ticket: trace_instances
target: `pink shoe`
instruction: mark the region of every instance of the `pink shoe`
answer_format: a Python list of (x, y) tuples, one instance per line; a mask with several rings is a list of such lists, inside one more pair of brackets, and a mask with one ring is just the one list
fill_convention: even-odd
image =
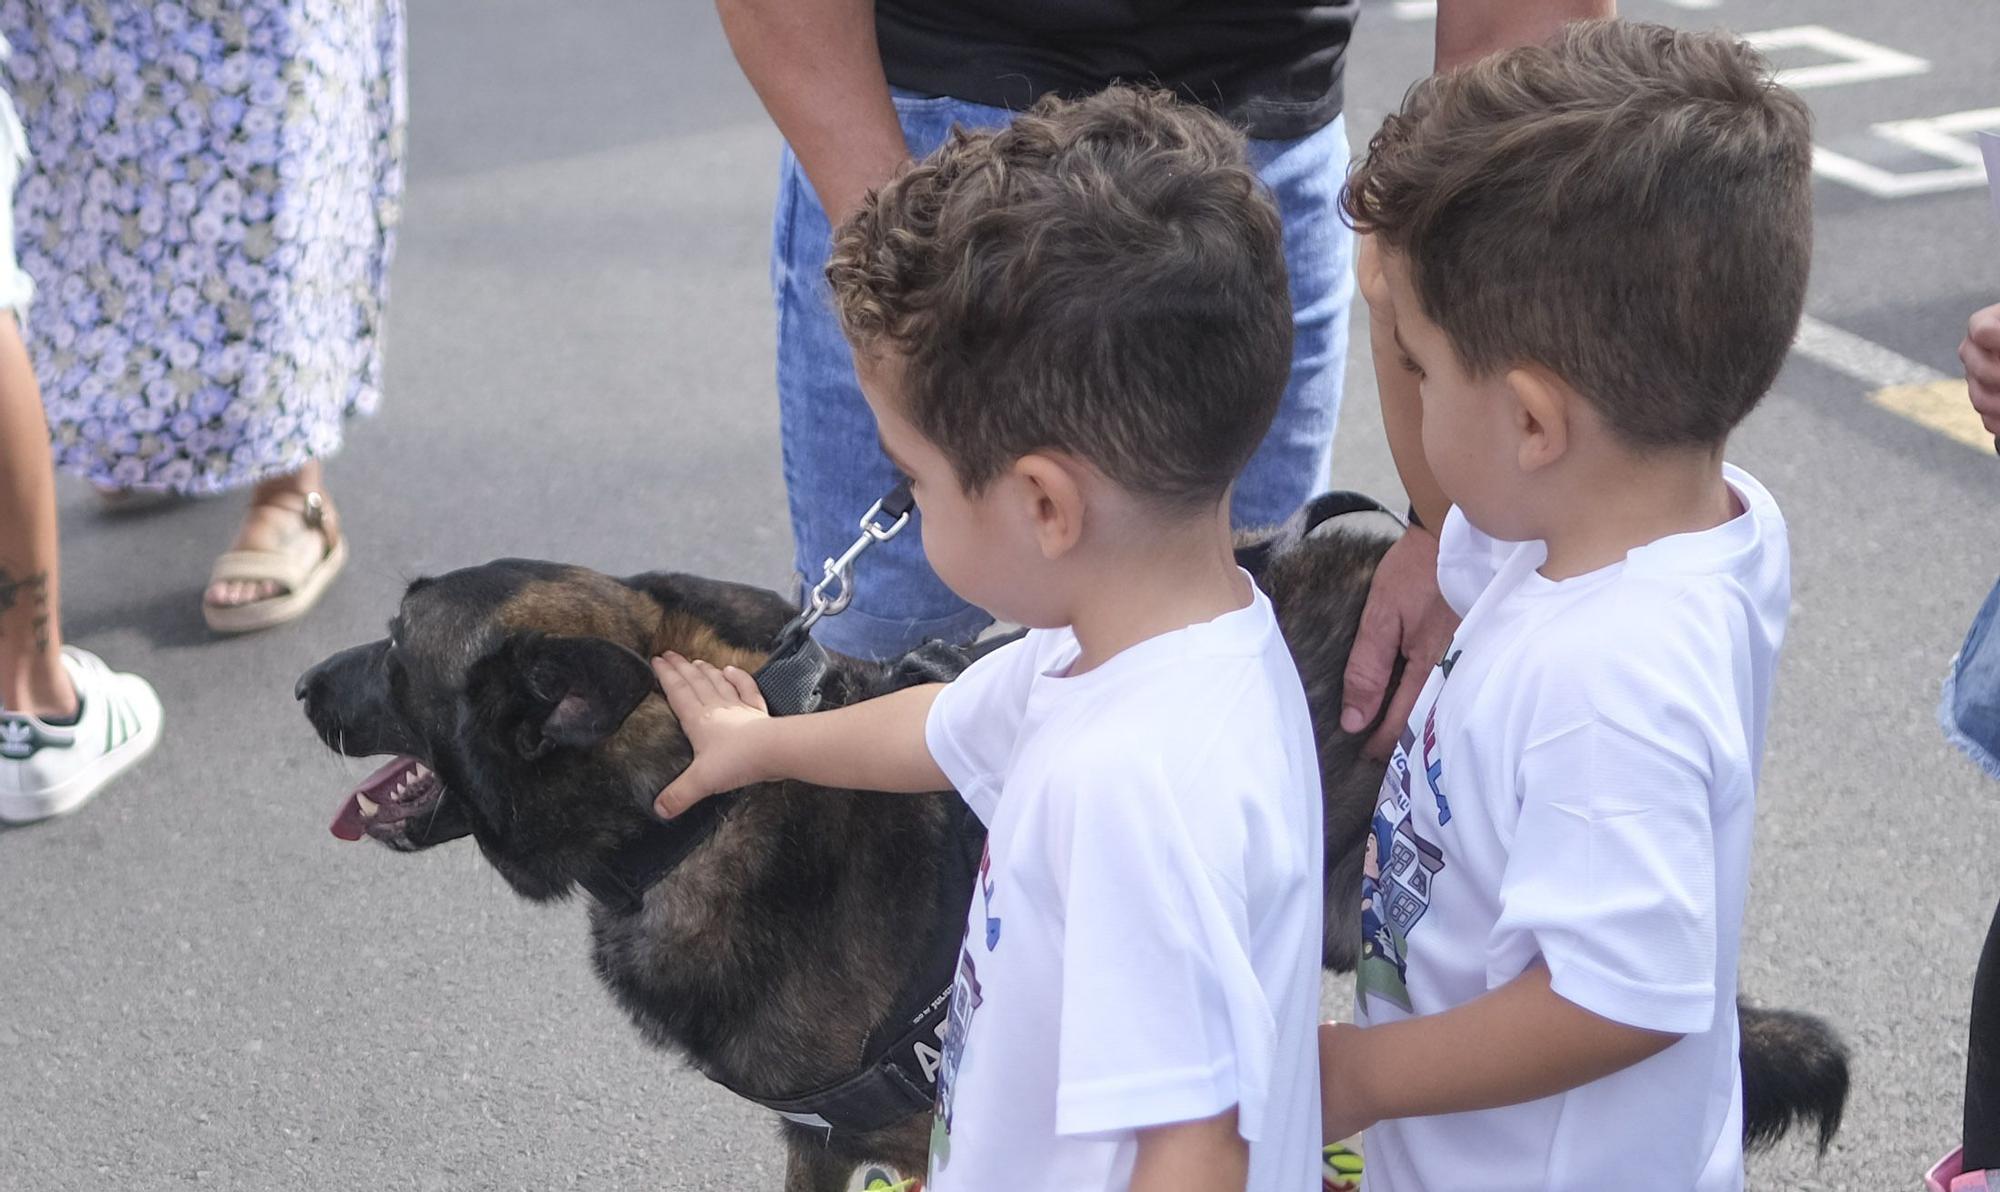
[(1951, 1152), (1937, 1162), (1925, 1176), (1926, 1192), (2000, 1192), (2000, 1173), (1989, 1169), (1967, 1172), (1962, 1169), (1962, 1148)]

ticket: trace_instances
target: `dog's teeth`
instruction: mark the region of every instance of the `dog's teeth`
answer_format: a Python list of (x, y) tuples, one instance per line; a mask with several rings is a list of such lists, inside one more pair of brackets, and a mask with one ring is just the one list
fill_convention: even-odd
[(428, 776), (430, 773), (429, 769), (419, 762), (415, 764), (414, 771), (414, 776), (420, 778)]
[(364, 817), (373, 817), (379, 810), (379, 805), (365, 796), (357, 794), (356, 799), (361, 812)]

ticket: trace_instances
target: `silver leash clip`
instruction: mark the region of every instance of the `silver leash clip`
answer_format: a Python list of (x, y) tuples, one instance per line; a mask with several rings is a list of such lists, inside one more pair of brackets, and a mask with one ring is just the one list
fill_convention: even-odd
[(840, 614), (850, 605), (855, 592), (853, 569), (856, 561), (870, 546), (893, 539), (911, 520), (914, 506), (906, 483), (873, 504), (860, 520), (861, 535), (838, 557), (825, 560), (823, 564), (824, 577), (808, 592), (800, 629), (809, 628), (823, 616)]

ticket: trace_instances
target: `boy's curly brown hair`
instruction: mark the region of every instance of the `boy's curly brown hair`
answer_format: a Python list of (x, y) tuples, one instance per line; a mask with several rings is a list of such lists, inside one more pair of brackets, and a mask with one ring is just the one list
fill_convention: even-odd
[(1343, 202), (1355, 226), (1403, 255), (1424, 315), (1443, 329), (1468, 372), (1485, 376), (1530, 362), (1546, 367), (1584, 394), (1627, 442), (1657, 448), (1719, 445), (1768, 389), (1782, 364), (1801, 316), (1811, 252), (1810, 113), (1797, 95), (1772, 81), (1760, 56), (1734, 37), (1612, 20), (1570, 24), (1546, 45), (1513, 50), (1417, 84), (1379, 130), (1349, 176)]
[(1054, 449), (1086, 460), (1130, 492), (1172, 506), (1195, 506), (1221, 497), (1271, 424), (1290, 369), (1292, 319), (1278, 213), (1247, 162), (1243, 138), (1218, 118), (1158, 91), (1117, 86), (1078, 101), (1047, 97), (999, 131), (954, 130), (944, 146), (882, 187), (838, 230), (827, 271), (841, 323), (857, 354), (899, 362), (905, 416), (951, 461), (965, 490), (975, 493), (1021, 455)]

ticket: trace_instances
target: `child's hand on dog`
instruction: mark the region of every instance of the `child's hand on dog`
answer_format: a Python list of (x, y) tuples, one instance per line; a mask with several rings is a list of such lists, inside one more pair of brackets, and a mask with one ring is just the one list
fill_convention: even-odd
[(696, 755), (687, 769), (657, 796), (654, 809), (662, 818), (672, 818), (710, 795), (750, 785), (770, 777), (757, 765), (761, 752), (756, 743), (757, 729), (771, 720), (753, 676), (734, 666), (720, 668), (670, 652), (652, 660), (652, 668)]

